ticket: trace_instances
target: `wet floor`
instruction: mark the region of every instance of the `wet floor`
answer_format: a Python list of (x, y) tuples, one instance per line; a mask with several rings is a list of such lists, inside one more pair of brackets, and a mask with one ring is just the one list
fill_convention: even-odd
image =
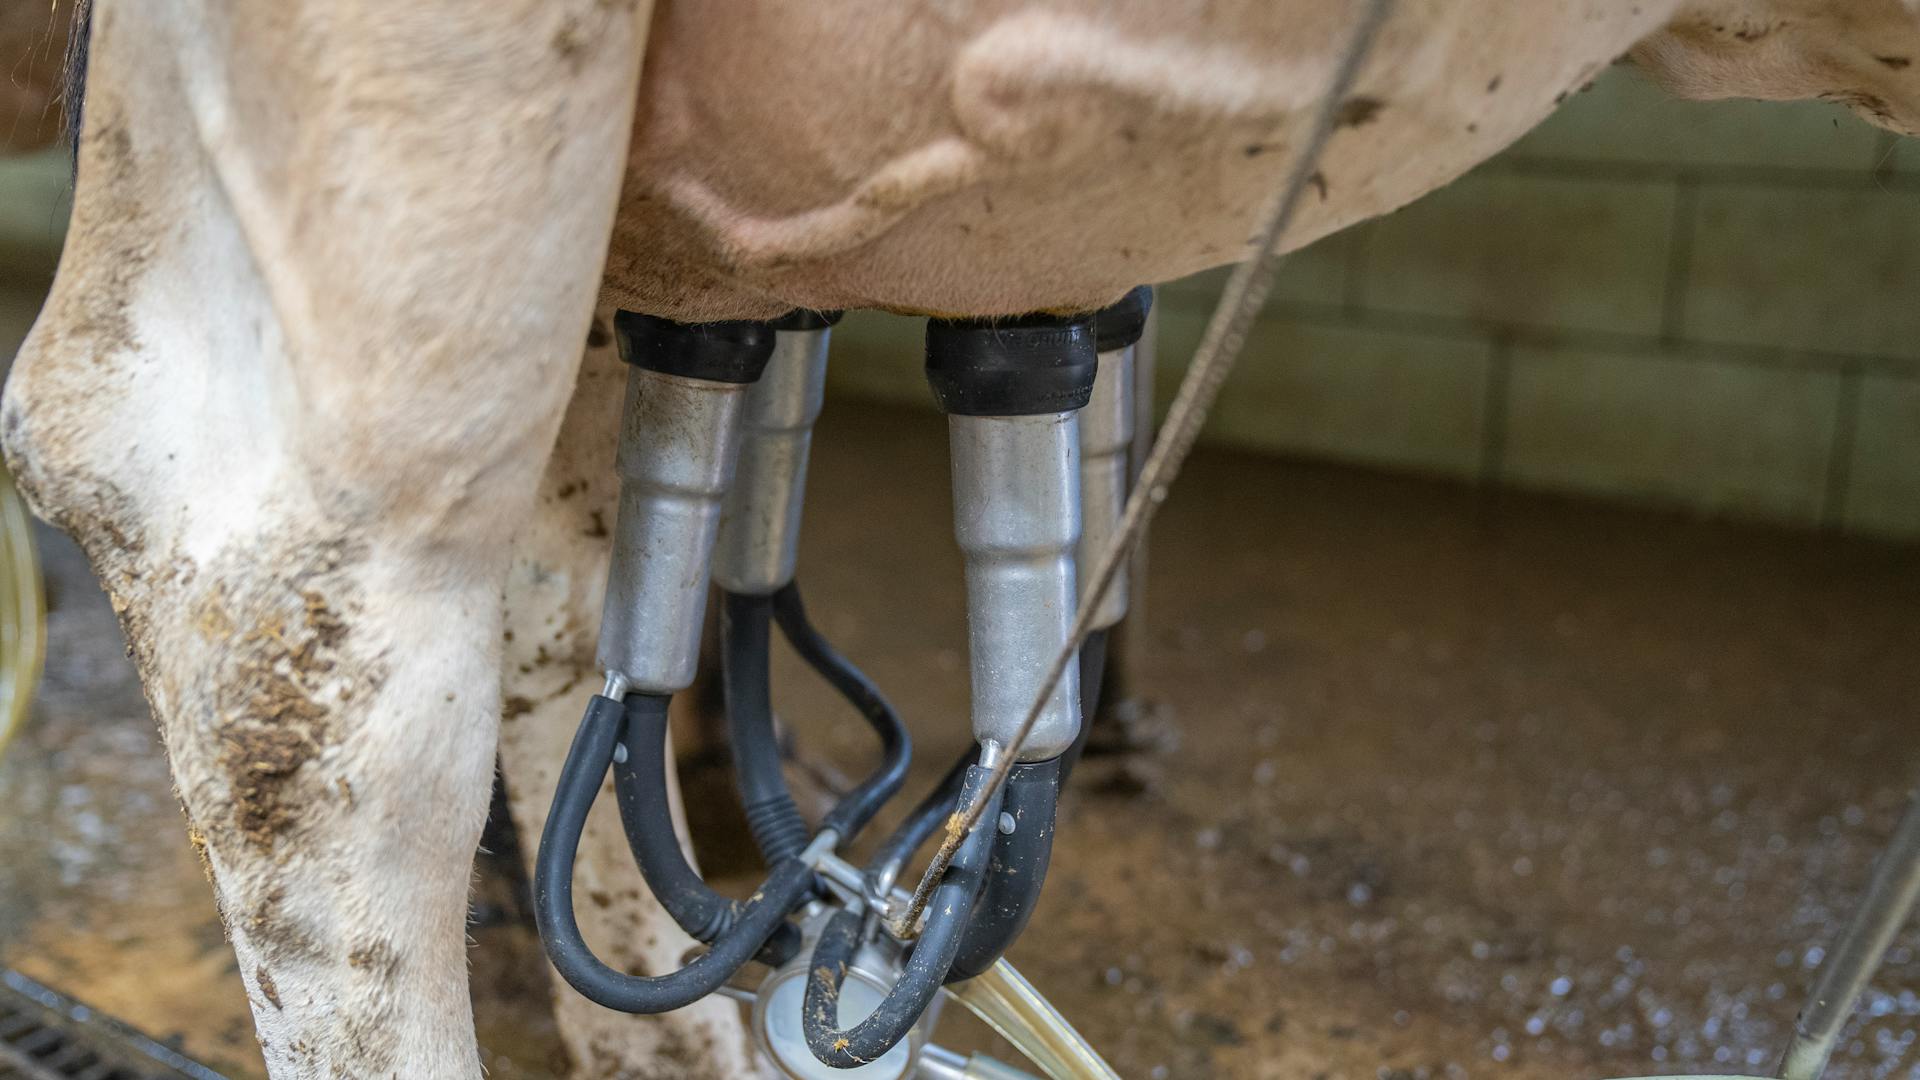
[[(1129, 1077), (1541, 1078), (1771, 1070), (1803, 988), (1920, 768), (1920, 552), (1212, 453), (1198, 456), (1155, 529), (1132, 755), (1091, 760), (1065, 803), (1048, 895), (1014, 959)], [(242, 997), (110, 616), (68, 548), (49, 547), (54, 642), (38, 718), (0, 765), (0, 959), (244, 1077), (258, 1070)], [(964, 626), (946, 499), (943, 421), (834, 401), (821, 428), (801, 572), (817, 621), (887, 688), (916, 731), (924, 784), (966, 737)], [(508, 889), (490, 885), (474, 957), (482, 1031), (496, 1077), (554, 1076), (556, 1045), (541, 1002), (543, 975)], [(1920, 930), (1909, 927), (1841, 1047), (1836, 1077), (1920, 1079)], [(855, 772), (867, 761), (863, 727), (789, 665), (781, 671), (784, 711), (817, 756)]]

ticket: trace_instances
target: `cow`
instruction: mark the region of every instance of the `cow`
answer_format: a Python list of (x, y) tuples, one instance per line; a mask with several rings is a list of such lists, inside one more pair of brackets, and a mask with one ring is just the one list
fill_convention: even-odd
[[(520, 827), (538, 831), (578, 701), (591, 689), (618, 403), (604, 313), (615, 306), (685, 320), (769, 318), (797, 307), (979, 316), (1096, 309), (1133, 287), (1237, 260), (1290, 159), (1360, 8), (1359, 0), (495, 0), (491, 3), (196, 0), (161, 5), (101, 0), (77, 19), (91, 45), (70, 230), (52, 294), (10, 373), (0, 425), (7, 461), (38, 512), (80, 541), (112, 599), (162, 733), (184, 813), (230, 937), (273, 1078), (479, 1075), (465, 973), (465, 897), (498, 753)], [(1623, 55), (1685, 97), (1831, 98), (1904, 135), (1920, 127), (1920, 10), (1905, 0), (1402, 0), (1379, 36), (1284, 246), (1294, 248), (1433, 191), (1511, 142)], [(588, 1006), (561, 989), (563, 1027), (583, 1075), (746, 1076), (757, 1067), (735, 1015), (715, 1002), (646, 1023)], [(594, 826), (583, 843), (582, 889), (607, 898), (583, 914), (615, 963), (649, 972), (676, 966), (686, 943), (647, 901), (615, 831)]]

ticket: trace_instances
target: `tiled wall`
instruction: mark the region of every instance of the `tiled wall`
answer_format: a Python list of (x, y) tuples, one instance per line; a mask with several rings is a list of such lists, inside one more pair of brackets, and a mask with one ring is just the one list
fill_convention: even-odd
[[(1628, 68), (1614, 69), (1502, 157), (1399, 213), (1332, 237), (1295, 256), (1215, 414), (1209, 436), (1223, 442), (1468, 480), (1694, 508), (1704, 513), (1900, 538), (1920, 538), (1920, 140), (1904, 145), (1828, 105), (1672, 102)], [(843, 390), (927, 402), (917, 363), (919, 327), (909, 320), (856, 315), (837, 337), (834, 383)], [(1169, 284), (1162, 292), (1161, 342), (1163, 402), (1202, 331), (1223, 271)]]
[(28, 155), (0, 155), (0, 371), (6, 366), (37, 315), (56, 262), (66, 220), (68, 171), (66, 155), (58, 150)]

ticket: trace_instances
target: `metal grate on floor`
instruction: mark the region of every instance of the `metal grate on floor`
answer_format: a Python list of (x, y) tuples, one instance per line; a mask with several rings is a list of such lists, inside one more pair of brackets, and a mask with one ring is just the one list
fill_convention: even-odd
[(0, 970), (0, 1080), (224, 1080), (220, 1075), (140, 1033), (12, 970)]

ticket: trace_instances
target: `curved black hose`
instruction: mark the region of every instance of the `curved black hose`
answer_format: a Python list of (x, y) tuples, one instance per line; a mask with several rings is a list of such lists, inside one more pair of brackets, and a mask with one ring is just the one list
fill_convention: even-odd
[(1011, 822), (1012, 832), (996, 830), (986, 882), (947, 977), (948, 983), (971, 978), (989, 969), (1023, 932), (1040, 897), (1050, 861), (1062, 767), (1060, 756), (1045, 761), (1016, 764), (1008, 775), (998, 820)]
[[(1016, 766), (1008, 781), (1008, 810), (1016, 810), (1016, 833), (995, 843), (992, 870), (977, 927), (971, 928), (951, 974), (958, 978), (971, 978), (988, 968), (1022, 932), (1036, 903), (1050, 859), (1058, 794), (1084, 750), (1103, 675), (1108, 633), (1102, 629), (1088, 635), (1081, 651), (1079, 669), (1083, 720), (1070, 750), (1047, 762)], [(969, 747), (938, 784), (877, 848), (865, 868), (870, 878), (886, 867), (904, 865), (958, 807), (962, 781), (977, 757), (977, 747)], [(1016, 778), (1028, 777), (1019, 794), (1014, 791)], [(1032, 818), (1032, 827), (1027, 829), (1021, 818)]]
[(724, 592), (721, 616), (722, 680), (735, 777), (749, 829), (765, 860), (771, 864), (804, 851), (811, 832), (793, 799), (782, 771), (781, 754), (773, 726), (769, 667), (771, 603), (767, 596), (744, 595)]
[(879, 738), (882, 746), (882, 763), (853, 790), (840, 799), (822, 822), (822, 828), (833, 828), (844, 840), (854, 837), (904, 785), (911, 756), (911, 741), (901, 717), (872, 681), (841, 654), (810, 624), (796, 583), (790, 582), (772, 595), (773, 616), (794, 652), (860, 712)]
[[(716, 945), (739, 934), (753, 902), (744, 905), (720, 894), (706, 884), (688, 862), (673, 827), (666, 786), (665, 746), (668, 697), (631, 693), (624, 707), (626, 760), (615, 760), (613, 770), (616, 798), (629, 845), (650, 890), (679, 925), (697, 940)], [(754, 950), (766, 943), (760, 958), (771, 965), (783, 962), (799, 950), (799, 931), (782, 921), (753, 943)], [(794, 888), (791, 878), (801, 879), (799, 896), (811, 888), (812, 874), (795, 858), (779, 862), (759, 894), (784, 894)], [(605, 765), (593, 781), (596, 790)], [(797, 901), (780, 911), (783, 917)]]
[(903, 866), (912, 856), (954, 811), (969, 770), (978, 759), (978, 746), (968, 746), (941, 780), (875, 850), (866, 867), (870, 876), (888, 865)]
[(1085, 750), (1099, 705), (1107, 655), (1108, 630), (1102, 629), (1089, 633), (1082, 644), (1078, 662), (1081, 714), (1081, 724), (1075, 740), (1061, 758), (1059, 782), (1064, 786)]
[[(973, 832), (964, 840), (932, 897), (925, 926), (898, 981), (869, 1016), (851, 1028), (839, 1029), (838, 1005), (841, 986), (860, 943), (862, 915), (845, 908), (830, 918), (812, 954), (802, 1013), (803, 1029), (809, 1049), (819, 1061), (833, 1068), (852, 1068), (877, 1060), (905, 1038), (940, 989), (958, 951), (980, 891), (994, 837), (1002, 792), (995, 792)], [(989, 776), (989, 770), (973, 765), (967, 773), (962, 798), (974, 798)]]
[(811, 886), (811, 876), (796, 859), (783, 863), (766, 889), (742, 909), (732, 930), (708, 951), (675, 973), (658, 977), (632, 976), (609, 967), (592, 952), (580, 933), (572, 903), (573, 869), (584, 824), (611, 760), (624, 720), (622, 704), (597, 694), (591, 701), (568, 754), (536, 857), (534, 892), (535, 921), (550, 961), (566, 980), (585, 997), (608, 1008), (635, 1013), (657, 1013), (685, 1007), (719, 989), (783, 925), (787, 912), (802, 901)]

